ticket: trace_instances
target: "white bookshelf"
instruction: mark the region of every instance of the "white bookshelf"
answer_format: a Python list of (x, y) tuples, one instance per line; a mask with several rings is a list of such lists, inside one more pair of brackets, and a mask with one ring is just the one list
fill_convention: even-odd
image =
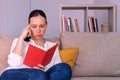
[(94, 16), (98, 18), (98, 24), (99, 22), (98, 26), (100, 30), (101, 28), (100, 24), (101, 25), (102, 24), (106, 24), (106, 23), (110, 25), (109, 28), (110, 26), (110, 32), (117, 32), (116, 23), (117, 25), (116, 16), (117, 14), (116, 9), (116, 5), (114, 4), (71, 4), (73, 5), (69, 4), (60, 4), (59, 7), (59, 22), (60, 32), (62, 32), (62, 23), (61, 19), (62, 20), (61, 16), (63, 15), (75, 18), (78, 18), (78, 22), (80, 23), (79, 26), (80, 26), (80, 30), (83, 29), (83, 32), (88, 32), (88, 16)]

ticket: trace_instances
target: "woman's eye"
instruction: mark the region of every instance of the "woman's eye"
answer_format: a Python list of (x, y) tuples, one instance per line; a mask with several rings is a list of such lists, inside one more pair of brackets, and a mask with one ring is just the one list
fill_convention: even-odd
[(41, 29), (42, 28), (46, 27), (44, 25), (40, 25)]
[(36, 25), (32, 25), (32, 28), (36, 28)]

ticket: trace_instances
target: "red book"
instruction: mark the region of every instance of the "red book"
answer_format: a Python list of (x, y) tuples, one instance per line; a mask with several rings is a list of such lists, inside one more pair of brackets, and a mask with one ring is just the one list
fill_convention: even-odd
[(40, 64), (44, 66), (46, 66), (51, 60), (53, 56), (57, 46), (59, 45), (56, 43), (48, 49), (46, 49), (42, 47), (32, 44), (29, 45), (28, 50), (27, 52), (23, 63), (28, 66), (31, 67), (37, 67), (39, 63)]
[(88, 25), (89, 23), (89, 28), (90, 32), (95, 32), (94, 27), (94, 22), (93, 21), (94, 17), (93, 16), (89, 16)]

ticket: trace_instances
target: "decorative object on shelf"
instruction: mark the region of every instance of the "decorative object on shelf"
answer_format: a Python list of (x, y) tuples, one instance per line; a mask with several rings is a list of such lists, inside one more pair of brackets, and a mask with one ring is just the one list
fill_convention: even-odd
[(109, 24), (101, 24), (101, 32), (110, 32), (110, 28)]

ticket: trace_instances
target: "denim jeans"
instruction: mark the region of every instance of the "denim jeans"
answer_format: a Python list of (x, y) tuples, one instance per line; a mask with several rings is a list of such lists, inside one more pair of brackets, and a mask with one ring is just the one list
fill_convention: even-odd
[(29, 68), (15, 69), (10, 69), (3, 72), (0, 77), (0, 80), (70, 80), (72, 75), (72, 73), (71, 69), (69, 65), (65, 63), (60, 63), (58, 64), (57, 64), (52, 67), (45, 72), (41, 70)]

